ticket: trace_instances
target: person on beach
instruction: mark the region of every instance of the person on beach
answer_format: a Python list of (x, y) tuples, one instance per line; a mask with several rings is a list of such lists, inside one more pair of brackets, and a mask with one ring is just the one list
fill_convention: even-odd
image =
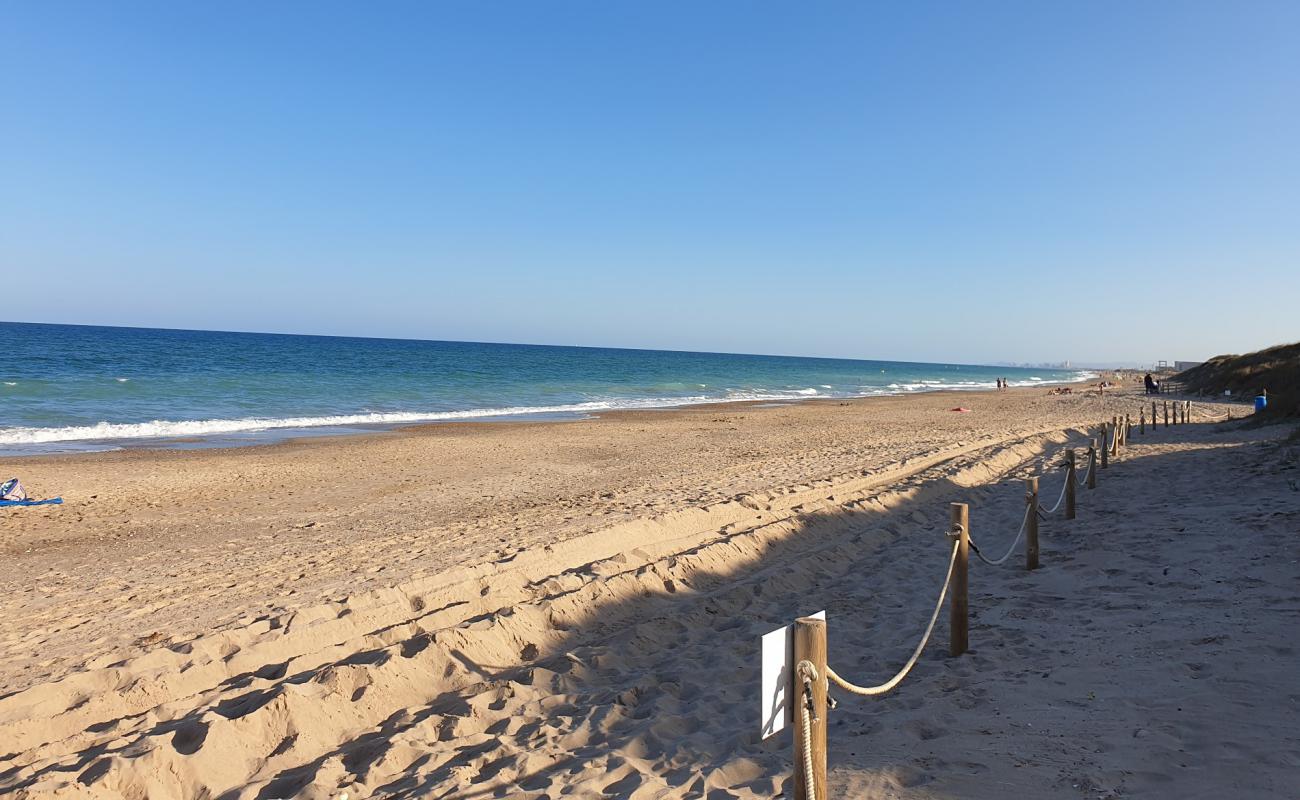
[(1145, 389), (1145, 393), (1149, 395), (1154, 394), (1156, 389), (1155, 382), (1151, 374), (1147, 373), (1144, 378)]

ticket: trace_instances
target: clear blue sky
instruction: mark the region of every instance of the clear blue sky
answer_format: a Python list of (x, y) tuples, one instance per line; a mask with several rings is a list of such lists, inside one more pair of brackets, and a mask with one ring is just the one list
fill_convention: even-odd
[(79, 3), (11, 0), (0, 5), (0, 319), (958, 361), (1195, 359), (1300, 337), (1300, 2), (763, 3), (759, 2)]

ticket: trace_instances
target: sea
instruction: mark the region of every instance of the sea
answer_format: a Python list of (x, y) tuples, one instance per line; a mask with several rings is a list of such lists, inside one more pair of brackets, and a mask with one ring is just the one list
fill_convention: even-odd
[(290, 437), (368, 432), (406, 424), (477, 420), (572, 419), (620, 409), (656, 409), (730, 401), (790, 402), (818, 398), (846, 398), (936, 391), (989, 389), (1002, 377), (1014, 387), (1085, 381), (1092, 373), (1076, 370), (648, 350), (41, 324), (0, 322), (0, 454), (9, 455), (112, 449), (133, 446), (188, 448), (262, 443)]

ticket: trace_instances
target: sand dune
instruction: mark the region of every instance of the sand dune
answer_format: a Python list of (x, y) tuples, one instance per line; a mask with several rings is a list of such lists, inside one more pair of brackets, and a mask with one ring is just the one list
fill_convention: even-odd
[[(1020, 477), (1058, 462), (1061, 448), (1083, 443), (1085, 430), (1070, 424), (1036, 430), (993, 425), (901, 457), (836, 471), (843, 462), (814, 449), (784, 454), (817, 462), (803, 481), (750, 489), (695, 506), (622, 516), (588, 531), (190, 634), (136, 642), (0, 696), (0, 787), (24, 797), (774, 797), (788, 787), (789, 742), (757, 740), (758, 636), (792, 617), (825, 607), (831, 614), (831, 662), (846, 678), (882, 678), (907, 656), (942, 578), (948, 501), (970, 502), (976, 540), (1003, 549), (1021, 519)], [(1095, 492), (1082, 495), (1080, 519), (1043, 523), (1044, 569), (1031, 574), (1013, 567), (972, 566), (972, 654), (957, 660), (931, 650), (898, 693), (877, 701), (849, 699), (833, 714), (832, 784), (842, 797), (1004, 797), (1010, 787), (1034, 796), (1188, 796), (1217, 785), (1250, 789), (1239, 796), (1283, 796), (1284, 778), (1300, 765), (1298, 737), (1286, 723), (1300, 695), (1286, 633), (1297, 609), (1295, 527), (1300, 496), (1285, 482), (1296, 458), (1272, 430), (1240, 430), (1202, 423), (1136, 438)], [(1057, 422), (1107, 410), (1081, 401), (1054, 406)], [(141, 597), (117, 611), (146, 620), (154, 603)], [(1062, 480), (1054, 469), (1043, 476), (1045, 498)], [(1039, 403), (1037, 396), (988, 403)]]

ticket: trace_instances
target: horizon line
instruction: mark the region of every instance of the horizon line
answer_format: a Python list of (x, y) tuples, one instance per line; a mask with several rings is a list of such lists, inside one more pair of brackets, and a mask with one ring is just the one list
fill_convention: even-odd
[(1020, 366), (1007, 363), (968, 363), (945, 361), (918, 361), (874, 358), (772, 353), (758, 353), (642, 347), (628, 347), (522, 342), (487, 341), (343, 334), (295, 333), (276, 331), (253, 331), (199, 328), (181, 328), (135, 325), (111, 325), (88, 323), (40, 322), (19, 320), (0, 320), (0, 324), (119, 329), (126, 330), (157, 331), (265, 336), (286, 336), (316, 338), (355, 339), (383, 341), (465, 344), (524, 347), (586, 349), (593, 350), (616, 350), (634, 352), (659, 352), (704, 355), (716, 355), (761, 358), (790, 358), (814, 360), (876, 362), (944, 366), (1004, 368), (1013, 369), (1046, 369), (1079, 371), (1106, 367), (1073, 366), (1065, 367), (1047, 365), (1047, 361), (1040, 366)]

